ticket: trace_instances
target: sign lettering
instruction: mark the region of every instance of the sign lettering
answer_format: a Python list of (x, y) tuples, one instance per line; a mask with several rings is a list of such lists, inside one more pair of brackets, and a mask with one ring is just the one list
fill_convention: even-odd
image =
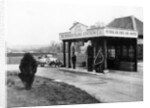
[(70, 32), (64, 33), (60, 33), (60, 38), (61, 40), (70, 39), (86, 38), (93, 37), (102, 37), (100, 36), (109, 37), (123, 37), (132, 38), (136, 38), (138, 37), (138, 33), (135, 31), (129, 30), (115, 29), (103, 28), (105, 29), (97, 29), (89, 30), (82, 32), (82, 31), (74, 33), (74, 34)]

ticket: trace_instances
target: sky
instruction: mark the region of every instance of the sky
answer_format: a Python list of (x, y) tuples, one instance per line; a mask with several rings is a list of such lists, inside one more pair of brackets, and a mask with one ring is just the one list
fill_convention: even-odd
[(93, 0), (92, 4), (88, 3), (78, 2), (55, 2), (51, 0), (8, 0), (7, 4), (6, 5), (6, 14), (7, 18), (6, 22), (7, 22), (6, 30), (7, 34), (6, 39), (6, 43), (8, 47), (17, 46), (24, 46), (45, 45), (49, 45), (52, 41), (59, 42), (60, 42), (59, 37), (59, 33), (65, 32), (69, 31), (69, 29), (73, 24), (73, 22), (77, 21), (89, 26), (96, 24), (98, 22), (103, 22), (107, 24), (115, 18), (133, 15), (142, 21), (143, 21), (143, 8), (141, 7), (119, 6), (105, 6), (101, 5), (100, 6), (101, 2), (94, 2)]

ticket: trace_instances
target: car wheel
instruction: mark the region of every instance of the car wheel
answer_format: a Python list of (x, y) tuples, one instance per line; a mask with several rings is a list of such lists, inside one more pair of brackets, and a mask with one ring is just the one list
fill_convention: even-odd
[(44, 67), (44, 64), (41, 64), (41, 67)]
[(52, 67), (55, 67), (55, 63), (52, 63)]

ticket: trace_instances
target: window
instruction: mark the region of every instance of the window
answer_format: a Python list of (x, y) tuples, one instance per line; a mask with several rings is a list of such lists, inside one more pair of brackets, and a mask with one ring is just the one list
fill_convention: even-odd
[(108, 58), (113, 59), (115, 59), (115, 47), (111, 46), (112, 47), (108, 48)]
[(130, 46), (129, 49), (129, 56), (130, 60), (133, 60), (134, 58), (134, 50), (133, 46)]
[(126, 59), (128, 55), (128, 51), (127, 46), (124, 45), (122, 48), (122, 55), (124, 59)]

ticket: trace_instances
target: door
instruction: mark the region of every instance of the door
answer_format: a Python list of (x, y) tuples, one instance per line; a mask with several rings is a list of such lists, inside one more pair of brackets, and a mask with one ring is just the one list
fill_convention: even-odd
[(116, 52), (115, 47), (113, 45), (109, 45), (111, 46), (108, 46), (107, 52), (108, 56), (107, 54), (107, 59), (108, 69), (115, 69), (115, 64)]

